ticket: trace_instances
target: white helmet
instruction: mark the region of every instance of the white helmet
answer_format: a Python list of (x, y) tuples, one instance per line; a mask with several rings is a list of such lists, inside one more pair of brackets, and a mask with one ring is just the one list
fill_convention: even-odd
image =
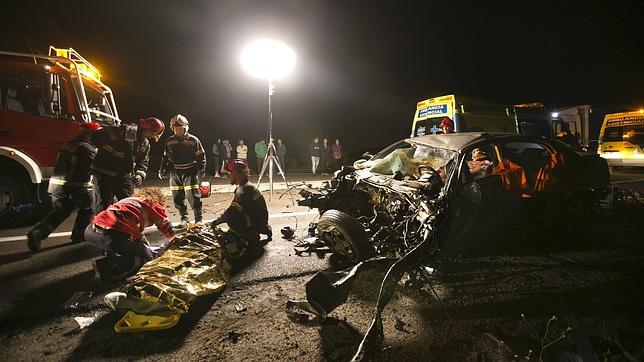
[(170, 127), (187, 127), (189, 124), (187, 118), (179, 114), (177, 114), (177, 115), (170, 119)]

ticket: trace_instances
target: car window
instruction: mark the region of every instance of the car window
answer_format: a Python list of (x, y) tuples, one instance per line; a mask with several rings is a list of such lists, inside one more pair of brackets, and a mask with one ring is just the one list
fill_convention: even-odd
[(538, 143), (528, 142), (509, 142), (500, 144), (501, 166), (508, 170), (512, 168), (516, 178), (525, 178), (519, 182), (526, 184), (520, 188), (524, 191), (533, 190), (540, 171), (550, 158), (551, 152), (542, 145)]

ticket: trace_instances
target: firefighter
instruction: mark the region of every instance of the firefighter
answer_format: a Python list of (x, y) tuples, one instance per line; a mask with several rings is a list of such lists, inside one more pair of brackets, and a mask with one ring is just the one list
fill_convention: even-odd
[(150, 117), (145, 119), (141, 119), (135, 124), (120, 125), (103, 129), (94, 133), (91, 140), (98, 147), (98, 152), (91, 167), (94, 185), (94, 192), (97, 204), (96, 212), (103, 211), (114, 202), (114, 196), (119, 200), (131, 196), (135, 186), (139, 186), (146, 177), (148, 166), (148, 156), (150, 148), (149, 138), (158, 141), (165, 129), (164, 123), (156, 118)]
[(218, 225), (226, 222), (231, 232), (251, 244), (259, 245), (260, 234), (267, 234), (267, 240), (272, 239), (272, 231), (268, 221), (268, 211), (265, 200), (260, 191), (253, 185), (248, 182), (249, 172), (247, 164), (243, 160), (235, 159), (228, 162), (225, 168), (228, 172), (231, 184), (239, 185), (235, 191), (235, 195), (231, 204), (220, 217), (213, 221), (211, 225), (213, 228)]
[(73, 228), (71, 238), (74, 243), (84, 241), (83, 232), (92, 219), (94, 199), (90, 179), (90, 166), (97, 152), (96, 148), (90, 141), (91, 133), (101, 128), (97, 123), (83, 123), (80, 127), (80, 133), (75, 139), (64, 144), (58, 154), (52, 177), (49, 181), (48, 192), (51, 198), (53, 209), (31, 230), (27, 234), (29, 249), (33, 252), (38, 252), (41, 247), (41, 242), (69, 216), (75, 208), (79, 208)]
[(454, 133), (454, 125), (453, 121), (449, 118), (448, 117), (444, 117), (441, 121), (439, 127), (442, 130), (443, 134)]
[(94, 268), (97, 279), (109, 282), (121, 280), (136, 273), (142, 265), (158, 256), (169, 244), (158, 247), (150, 247), (143, 233), (146, 227), (155, 225), (167, 240), (172, 240), (174, 234), (172, 225), (168, 220), (164, 204), (165, 198), (159, 188), (146, 188), (140, 190), (132, 197), (125, 198), (117, 202), (95, 216), (91, 225), (87, 226), (84, 235), (87, 242), (107, 252), (105, 257), (94, 261)]
[(183, 116), (179, 114), (170, 119), (170, 126), (174, 134), (167, 140), (159, 174), (159, 178), (164, 178), (168, 173), (170, 177), (169, 184), (173, 197), (175, 207), (180, 213), (182, 226), (188, 223), (188, 209), (185, 203), (186, 197), (194, 213), (195, 223), (202, 223), (202, 203), (199, 188), (199, 176), (205, 174), (206, 164), (206, 156), (200, 140), (193, 135), (188, 133), (189, 125), (188, 120)]

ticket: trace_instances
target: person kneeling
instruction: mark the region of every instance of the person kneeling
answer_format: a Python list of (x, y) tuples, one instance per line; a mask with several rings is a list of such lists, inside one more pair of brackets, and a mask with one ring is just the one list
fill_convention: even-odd
[(248, 182), (249, 172), (248, 165), (242, 160), (236, 159), (228, 162), (225, 168), (228, 172), (228, 174), (231, 184), (239, 185), (235, 191), (235, 195), (231, 204), (224, 212), (221, 216), (212, 222), (211, 228), (226, 222), (229, 228), (229, 232), (248, 242), (250, 246), (259, 246), (260, 234), (267, 234), (267, 241), (272, 239), (272, 231), (268, 221), (268, 211), (265, 200), (260, 191), (253, 185)]
[(95, 216), (92, 223), (85, 229), (85, 241), (107, 252), (105, 257), (94, 261), (94, 268), (97, 279), (108, 282), (116, 282), (135, 274), (145, 263), (153, 259), (161, 253), (167, 245), (159, 247), (150, 247), (143, 233), (146, 227), (155, 225), (168, 240), (172, 240), (173, 236), (172, 225), (168, 220), (166, 211), (164, 207), (164, 197), (159, 189), (154, 188), (142, 190), (133, 196), (120, 200)]

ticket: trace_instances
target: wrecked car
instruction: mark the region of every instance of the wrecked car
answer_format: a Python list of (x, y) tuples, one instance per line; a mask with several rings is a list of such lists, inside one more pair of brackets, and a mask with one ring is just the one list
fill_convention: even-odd
[(301, 310), (323, 319), (334, 309), (346, 301), (356, 276), (367, 270), (384, 271), (373, 319), (353, 359), (365, 359), (379, 352), (384, 337), (381, 314), (404, 274), (413, 274), (428, 282), (435, 255), (463, 254), (502, 235), (551, 226), (563, 234), (587, 232), (600, 199), (606, 196), (609, 183), (608, 167), (604, 160), (594, 155), (586, 156), (576, 153), (564, 143), (535, 136), (493, 133), (454, 133), (410, 138), (393, 144), (367, 160), (359, 160), (351, 167), (343, 167), (324, 187), (303, 189), (298, 204), (318, 209), (321, 215), (317, 223), (317, 236), (346, 264), (355, 266), (339, 271), (324, 271), (317, 274), (306, 284), (307, 301), (288, 301), (287, 310)]
[(324, 188), (303, 190), (298, 204), (320, 209), (321, 216), (317, 226), (320, 236), (333, 251), (353, 263), (378, 255), (400, 258), (430, 232), (437, 241), (431, 245), (431, 252), (464, 252), (476, 242), (506, 234), (551, 226), (570, 233), (582, 233), (587, 230), (599, 200), (605, 197), (609, 184), (608, 168), (605, 161), (594, 155), (581, 156), (564, 143), (528, 135), (483, 133), (457, 133), (409, 138), (391, 145), (368, 160), (359, 160), (351, 167), (344, 167)]

